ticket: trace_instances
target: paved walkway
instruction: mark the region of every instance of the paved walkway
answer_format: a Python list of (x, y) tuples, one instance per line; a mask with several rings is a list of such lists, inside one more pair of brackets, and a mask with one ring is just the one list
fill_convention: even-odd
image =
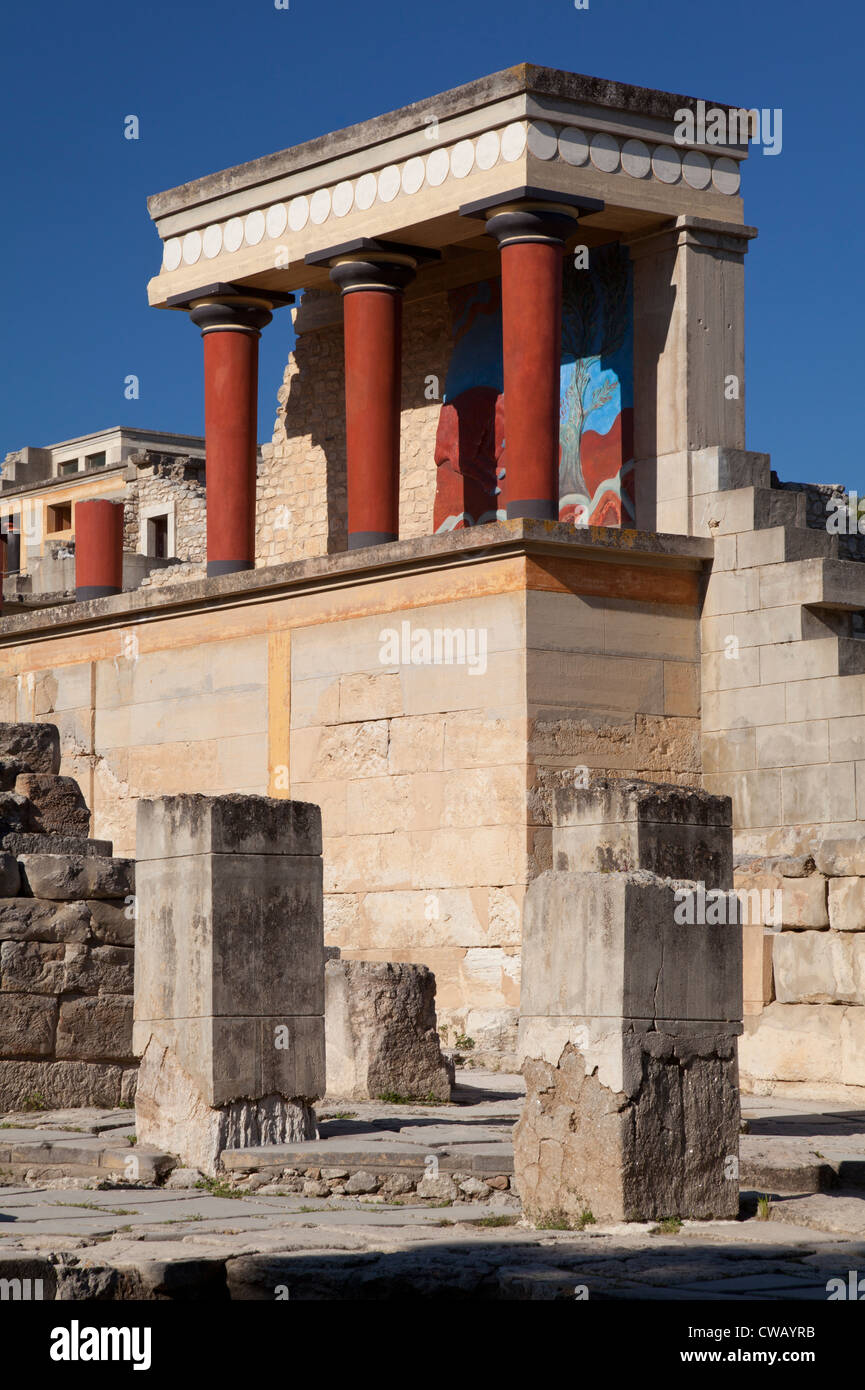
[[(817, 1104), (745, 1097), (742, 1110), (750, 1131), (742, 1139), (743, 1217), (735, 1222), (690, 1222), (663, 1230), (642, 1224), (591, 1226), (580, 1232), (524, 1228), (517, 1200), (508, 1190), (494, 1191), (486, 1201), (424, 1202), (412, 1197), (281, 1194), (279, 1174), (287, 1159), (261, 1150), (233, 1156), (228, 1182), (248, 1187), (228, 1195), (228, 1185), (161, 1186), (172, 1160), (136, 1145), (130, 1111), (79, 1110), (3, 1117), (0, 1137), (0, 1278), (43, 1278), (44, 1297), (374, 1298), (411, 1295), (504, 1299), (625, 1298), (826, 1300), (828, 1281), (865, 1267), (865, 1112), (831, 1110)], [(521, 1078), (465, 1071), (451, 1106), (407, 1106), (328, 1102), (319, 1107), (319, 1140), (287, 1150), (311, 1171), (379, 1162), (382, 1173), (435, 1159), (443, 1171), (511, 1172), (510, 1130), (519, 1112)], [(774, 1193), (768, 1212), (756, 1202), (763, 1192)]]

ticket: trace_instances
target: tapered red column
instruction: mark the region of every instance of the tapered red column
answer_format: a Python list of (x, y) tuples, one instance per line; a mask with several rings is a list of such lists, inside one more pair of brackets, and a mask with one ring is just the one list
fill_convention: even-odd
[(228, 302), (208, 301), (192, 306), (190, 317), (201, 329), (204, 343), (204, 377), (207, 502), (207, 575), (216, 576), (254, 568), (255, 556), (258, 359), (259, 330), (272, 319), (266, 303), (234, 299)]
[(596, 200), (525, 187), (460, 208), (462, 215), (486, 218), (486, 231), (496, 239), (501, 253), (502, 282), (505, 499), (507, 518), (559, 519), (559, 432), (563, 254), (566, 239), (574, 233), (579, 213), (600, 211), (604, 205)]
[(122, 587), (124, 507), (122, 503), (99, 499), (79, 502), (74, 507), (76, 600), (87, 600), (121, 593)]
[(395, 256), (383, 259), (349, 257), (335, 261), (330, 277), (340, 286), (344, 301), (344, 329), (348, 527), (348, 549), (356, 549), (396, 540), (399, 532), (399, 492), (402, 301), (403, 290), (414, 274), (414, 264), (407, 256)]
[(496, 236), (501, 250), (506, 484), (505, 493), (508, 518), (528, 517), (558, 520), (559, 505), (559, 428), (562, 294), (564, 237), (575, 227), (572, 217), (531, 208), (502, 209), (487, 222), (487, 231)]
[(271, 321), (273, 308), (295, 302), (293, 295), (265, 288), (252, 289), (235, 283), (217, 283), (167, 298), (166, 307), (188, 311), (193, 322), (201, 329), (204, 347), (206, 465), (207, 575), (218, 576), (255, 567), (258, 353), (260, 330)]

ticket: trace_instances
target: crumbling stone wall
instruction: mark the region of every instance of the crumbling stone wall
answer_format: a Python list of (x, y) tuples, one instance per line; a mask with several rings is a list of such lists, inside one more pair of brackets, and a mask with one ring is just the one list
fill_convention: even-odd
[(205, 470), (202, 462), (192, 458), (146, 451), (130, 460), (137, 473), (135, 479), (129, 482), (124, 497), (124, 550), (138, 552), (142, 549), (141, 511), (148, 506), (163, 503), (173, 508), (175, 531), (175, 551), (179, 560), (202, 563), (206, 557), (206, 499)]
[(739, 863), (735, 882), (741, 893), (750, 895), (754, 908), (744, 927), (745, 959), (745, 1033), (740, 1043), (743, 1086), (755, 1094), (805, 1093), (860, 1103), (865, 1094), (865, 847), (860, 840), (823, 840), (810, 855), (770, 859), (749, 859)]
[(80, 1105), (114, 1106), (132, 1101), (136, 1071), (132, 1050), (134, 867), (131, 861), (111, 857), (109, 844), (87, 839), (89, 812), (74, 779), (56, 775), (60, 764), (59, 732), (53, 724), (0, 725), (0, 909), (0, 1109), (53, 1108)]
[[(263, 446), (263, 462), (259, 471), (256, 563), (260, 566), (327, 554), (346, 549), (346, 505), (343, 332), (341, 320), (305, 330), (303, 322), (332, 300), (337, 314), (340, 302), (324, 291), (307, 291), (295, 316), (298, 337), (277, 396), (278, 408), (271, 445)], [(419, 301), (407, 300), (404, 306), (400, 480), (400, 537), (406, 539), (433, 533), (433, 507), (436, 483), (435, 439), (451, 344), (450, 312), (445, 292)]]

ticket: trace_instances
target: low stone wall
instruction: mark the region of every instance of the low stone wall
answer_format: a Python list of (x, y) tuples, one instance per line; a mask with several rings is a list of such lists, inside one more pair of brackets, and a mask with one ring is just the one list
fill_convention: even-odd
[(0, 724), (0, 1109), (40, 1109), (84, 1105), (115, 1106), (133, 1101), (136, 1071), (132, 1050), (134, 903), (134, 863), (110, 857), (111, 845), (86, 838), (91, 815), (75, 779), (58, 775), (61, 744), (57, 727), (47, 724)]
[(739, 1042), (742, 1088), (756, 1094), (797, 1093), (856, 1101), (865, 1099), (865, 841), (832, 839), (816, 846), (812, 855), (740, 862), (735, 879), (737, 890), (751, 894), (752, 909), (743, 927), (745, 954), (745, 1033)]

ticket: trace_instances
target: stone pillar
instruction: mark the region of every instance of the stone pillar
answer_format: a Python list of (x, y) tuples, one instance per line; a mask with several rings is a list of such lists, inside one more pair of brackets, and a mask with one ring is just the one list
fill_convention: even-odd
[(344, 329), (348, 550), (352, 550), (398, 540), (402, 330), (402, 298), (420, 263), (440, 258), (440, 251), (364, 237), (306, 256), (309, 265), (327, 266), (342, 295)]
[(692, 452), (715, 447), (743, 450), (745, 445), (744, 316), (744, 256), (757, 229), (683, 215), (658, 231), (626, 239), (634, 265), (634, 444), (637, 529), (693, 534), (692, 501)]
[(399, 481), (402, 321), (402, 292), (414, 275), (415, 262), (407, 256), (376, 257), (369, 251), (364, 259), (353, 257), (338, 258), (331, 270), (331, 277), (341, 290), (344, 307), (345, 392), (346, 416), (348, 544), (350, 550), (396, 540), (399, 532)]
[(369, 1100), (393, 1093), (411, 1099), (450, 1101), (454, 1067), (443, 1056), (436, 1026), (435, 975), (425, 965), (379, 961), (329, 960), (325, 968), (325, 1002), (327, 1073), (327, 1094), (332, 1097)]
[[(639, 783), (600, 782), (586, 790), (558, 790), (554, 808), (553, 863), (562, 866), (540, 876), (529, 887), (524, 914), (520, 1049), (527, 1090), (525, 1109), (515, 1132), (515, 1174), (527, 1216), (536, 1221), (560, 1212), (575, 1223), (586, 1210), (599, 1220), (735, 1217), (738, 1212), (739, 1099), (736, 1036), (741, 1033), (742, 939), (732, 887), (730, 800), (680, 788)], [(593, 836), (602, 842), (592, 860), (590, 846)]]
[(486, 231), (495, 238), (501, 251), (503, 340), (505, 467), (504, 493), (508, 518), (524, 517), (559, 520), (559, 447), (561, 328), (564, 243), (574, 232), (579, 211), (599, 211), (604, 204), (537, 189), (524, 188), (460, 208), (462, 215), (486, 217)]
[(100, 499), (78, 502), (74, 508), (76, 600), (82, 601), (120, 593), (122, 589), (124, 503)]
[(141, 1060), (136, 1101), (138, 1138), (178, 1154), (185, 1163), (213, 1175), (222, 1150), (254, 1144), (296, 1142), (315, 1137), (313, 1101), (324, 1093), (324, 955), (320, 810), (306, 803), (235, 794), (215, 797), (183, 795), (139, 802), (137, 826), (137, 896), (134, 1049)]
[(269, 290), (217, 283), (167, 300), (169, 307), (187, 309), (193, 322), (200, 328), (204, 344), (204, 371), (207, 513), (207, 573), (209, 577), (255, 568), (258, 348), (261, 329), (271, 321), (273, 308), (293, 302), (293, 296)]

